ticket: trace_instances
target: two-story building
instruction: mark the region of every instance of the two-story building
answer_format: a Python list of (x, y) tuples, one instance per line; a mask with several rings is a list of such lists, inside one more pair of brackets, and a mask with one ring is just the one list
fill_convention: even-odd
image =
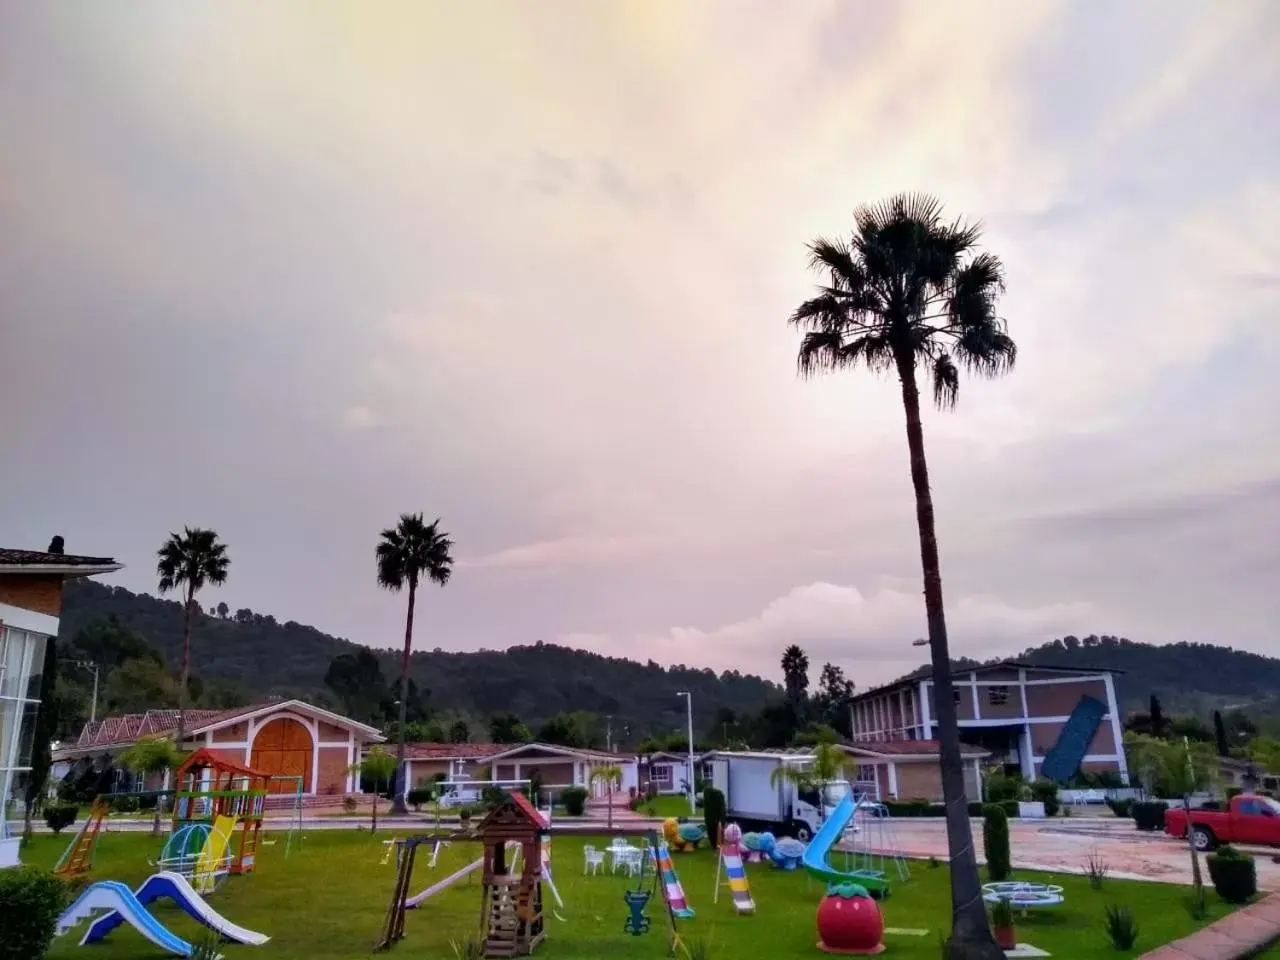
[[(990, 761), (1035, 780), (1046, 757), (1059, 741), (1074, 711), (1099, 720), (1080, 758), (1079, 770), (1092, 773), (1111, 772), (1128, 784), (1128, 770), (1123, 749), (1121, 720), (1116, 699), (1114, 671), (1034, 665), (1010, 660), (954, 672), (953, 693), (962, 743), (989, 751)], [(906, 677), (857, 696), (852, 703), (853, 745), (936, 740), (938, 724), (932, 669), (927, 666)]]
[(16, 835), (9, 817), (20, 807), (23, 799), (17, 789), (30, 769), (36, 717), (40, 706), (46, 646), (58, 634), (63, 585), (69, 579), (114, 572), (122, 566), (109, 558), (68, 555), (62, 551), (62, 537), (54, 537), (47, 552), (0, 548), (0, 868), (17, 864), (20, 837)]

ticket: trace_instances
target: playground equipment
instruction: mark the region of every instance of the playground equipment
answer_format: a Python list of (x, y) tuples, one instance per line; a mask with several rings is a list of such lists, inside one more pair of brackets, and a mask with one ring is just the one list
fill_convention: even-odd
[(119, 881), (101, 881), (88, 886), (58, 919), (55, 934), (60, 936), (101, 910), (108, 911), (93, 922), (79, 944), (86, 945), (98, 942), (126, 922), (153, 943), (173, 955), (188, 957), (195, 953), (192, 945), (171, 932), (147, 910), (147, 905), (161, 899), (171, 899), (192, 918), (224, 938), (241, 944), (257, 946), (268, 943), (269, 937), (241, 927), (226, 919), (210, 907), (181, 875), (163, 871), (148, 878), (136, 893)]
[(790, 837), (783, 837), (775, 840), (771, 835), (766, 835), (766, 839), (762, 842), (761, 851), (777, 868), (790, 871), (798, 868), (807, 849), (807, 844)]
[(178, 789), (174, 806), (173, 826), (175, 833), (187, 824), (205, 823), (213, 826), (206, 848), (211, 859), (214, 851), (209, 844), (216, 841), (221, 848), (217, 853), (225, 853), (237, 822), (242, 828), (226, 868), (232, 874), (245, 874), (253, 872), (268, 787), (268, 776), (225, 759), (208, 748), (203, 748), (191, 754), (176, 771), (174, 779)]
[(739, 826), (732, 823), (722, 827), (719, 848), (719, 857), (717, 865), (715, 895), (712, 903), (717, 903), (721, 884), (720, 875), (722, 867), (727, 879), (733, 904), (739, 915), (755, 913), (755, 904), (752, 898), (742, 858), (741, 843), (743, 835)]
[[(198, 893), (183, 876), (170, 872), (161, 872), (151, 876), (134, 893), (134, 898), (143, 908), (160, 899), (170, 899), (195, 920), (227, 940), (244, 945), (260, 946), (270, 941), (268, 936), (248, 930), (228, 920), (212, 908)], [(99, 942), (117, 927), (130, 921), (117, 909), (95, 920), (81, 941), (81, 945)]]
[(1031, 908), (1049, 907), (1061, 905), (1064, 901), (1063, 888), (1059, 885), (1018, 881), (1004, 881), (984, 884), (983, 889), (984, 900), (989, 903), (1008, 902), (1011, 907), (1018, 908), (1024, 917)]
[(771, 845), (774, 841), (772, 833), (746, 832), (742, 834), (741, 845), (746, 863), (760, 863), (763, 857), (762, 842), (767, 837)]
[[(864, 829), (855, 833), (851, 869), (839, 870), (829, 864), (828, 858), (832, 848), (843, 836), (860, 806), (883, 809), (882, 805), (861, 799), (856, 801), (852, 793), (847, 793), (811, 841), (802, 858), (802, 864), (812, 876), (830, 884), (852, 883), (863, 887), (874, 895), (885, 896), (890, 893), (891, 881), (885, 868), (886, 856), (895, 866), (900, 879), (906, 879), (907, 868), (904, 860), (896, 850), (886, 855), (874, 842), (885, 838), (885, 831), (880, 829), (878, 838), (874, 829)], [(880, 817), (877, 813), (868, 822), (873, 824)]]
[(97, 841), (102, 824), (109, 809), (109, 802), (106, 797), (100, 796), (92, 804), (89, 813), (55, 865), (53, 874), (66, 878), (78, 876), (88, 871), (91, 867)]
[(679, 852), (689, 852), (695, 850), (700, 843), (706, 839), (707, 832), (704, 825), (693, 823), (681, 823), (675, 818), (667, 818), (663, 824), (663, 834), (670, 849)]
[(844, 955), (872, 955), (881, 953), (885, 949), (881, 941), (884, 933), (884, 923), (878, 905), (864, 887), (849, 883), (829, 887), (817, 910), (816, 919), (819, 936), (818, 948), (828, 953)]

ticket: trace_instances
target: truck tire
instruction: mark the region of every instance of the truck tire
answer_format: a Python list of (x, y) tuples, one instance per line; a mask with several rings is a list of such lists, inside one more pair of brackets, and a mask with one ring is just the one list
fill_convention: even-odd
[(1213, 833), (1208, 827), (1197, 825), (1191, 827), (1191, 841), (1196, 850), (1203, 852), (1208, 852), (1213, 850), (1217, 845), (1217, 840)]
[(800, 822), (795, 822), (792, 826), (792, 831), (794, 838), (803, 843), (809, 843), (812, 838), (812, 834), (807, 824)]

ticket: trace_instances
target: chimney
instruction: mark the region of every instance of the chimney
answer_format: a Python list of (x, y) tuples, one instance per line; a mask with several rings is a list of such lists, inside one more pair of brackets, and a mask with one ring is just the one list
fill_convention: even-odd
[(59, 535), (55, 535), (50, 542), (46, 552), (51, 554), (64, 555), (64, 538)]

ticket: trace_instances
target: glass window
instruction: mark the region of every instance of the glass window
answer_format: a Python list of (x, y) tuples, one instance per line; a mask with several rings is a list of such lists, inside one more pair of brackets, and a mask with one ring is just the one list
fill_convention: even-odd
[(1009, 695), (1009, 690), (1007, 686), (992, 686), (988, 688), (988, 700), (991, 706), (1002, 706), (1008, 703)]

